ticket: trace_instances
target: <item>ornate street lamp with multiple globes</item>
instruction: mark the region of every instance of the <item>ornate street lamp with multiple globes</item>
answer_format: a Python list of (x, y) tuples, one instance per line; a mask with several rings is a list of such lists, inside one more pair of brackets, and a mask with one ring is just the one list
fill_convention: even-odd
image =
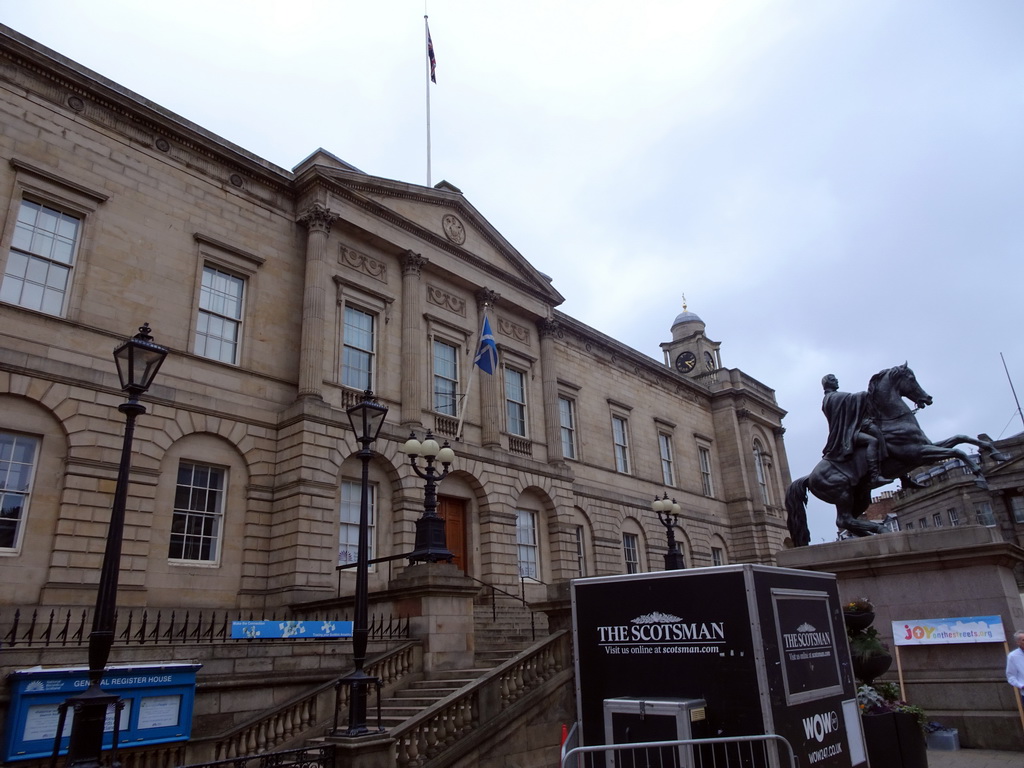
[(61, 731), (67, 706), (71, 707), (74, 714), (68, 749), (67, 765), (73, 768), (94, 768), (100, 765), (106, 715), (109, 707), (114, 706), (114, 733), (116, 738), (122, 704), (119, 696), (104, 692), (100, 685), (114, 639), (116, 602), (135, 419), (146, 412), (146, 407), (137, 399), (148, 390), (169, 351), (153, 342), (148, 323), (139, 328), (139, 333), (117, 346), (113, 353), (122, 388), (128, 395), (128, 400), (117, 407), (125, 416), (126, 422), (111, 514), (101, 569), (96, 602), (88, 646), (89, 668), (89, 686), (87, 690), (66, 700), (61, 716)]
[[(401, 450), (409, 456), (411, 465), (416, 474), (425, 481), (424, 513), (416, 522), (416, 532), (414, 550), (409, 556), (410, 562), (451, 562), (455, 555), (447, 547), (445, 522), (437, 513), (437, 500), (436, 485), (448, 475), (455, 455), (447, 440), (440, 446), (429, 429), (421, 443), (413, 432)], [(421, 468), (416, 460), (421, 457), (425, 463), (425, 467)], [(440, 463), (442, 468), (440, 473), (435, 466), (435, 462)]]
[(666, 492), (661, 499), (655, 497), (650, 508), (657, 514), (659, 520), (666, 530), (668, 549), (664, 557), (666, 570), (684, 569), (685, 565), (675, 537), (674, 528), (682, 508), (674, 499), (669, 500)]
[(370, 731), (366, 723), (367, 688), (370, 682), (376, 682), (376, 678), (368, 676), (363, 670), (366, 654), (369, 630), (368, 617), (369, 493), (369, 462), (373, 455), (370, 445), (377, 439), (389, 409), (374, 398), (372, 391), (367, 389), (361, 402), (346, 409), (354, 433), (362, 448), (357, 454), (362, 462), (360, 508), (358, 534), (354, 619), (353, 624), (353, 655), (354, 671), (341, 680), (350, 686), (350, 699), (348, 729), (340, 735), (351, 737), (367, 735)]

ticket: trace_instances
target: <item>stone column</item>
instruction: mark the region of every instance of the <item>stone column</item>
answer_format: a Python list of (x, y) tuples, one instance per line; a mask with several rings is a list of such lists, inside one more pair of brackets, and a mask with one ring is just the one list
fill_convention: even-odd
[(331, 225), (338, 217), (321, 203), (315, 202), (300, 215), (299, 222), (306, 225), (308, 231), (307, 240), (299, 372), (298, 397), (303, 398), (310, 397), (322, 399), (322, 393), (327, 287), (325, 279), (327, 244)]
[(407, 250), (401, 257), (402, 279), (402, 368), (401, 384), (402, 426), (411, 429), (421, 426), (421, 417), (424, 405), (425, 388), (423, 384), (423, 351), (426, 340), (422, 327), (422, 293), (420, 279), (422, 268), (429, 259)]
[[(479, 373), (480, 385), (482, 446), (488, 448), (500, 448), (501, 416), (501, 409), (503, 385), (503, 374), (500, 368), (491, 375)], [(500, 298), (499, 294), (489, 289), (481, 289), (476, 295), (479, 311), (478, 327), (482, 328), (484, 316), (488, 307), (494, 306)], [(492, 332), (494, 328), (494, 319), (491, 318)]]
[(549, 463), (564, 461), (561, 438), (557, 378), (557, 365), (555, 361), (555, 337), (558, 327), (557, 321), (549, 318), (537, 322), (538, 333), (540, 340), (540, 359), (542, 375), (543, 406), (548, 459)]

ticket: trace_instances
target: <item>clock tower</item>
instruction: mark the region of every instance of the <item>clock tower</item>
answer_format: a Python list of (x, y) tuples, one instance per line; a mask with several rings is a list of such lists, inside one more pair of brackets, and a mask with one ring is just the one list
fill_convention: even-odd
[(710, 340), (706, 335), (704, 322), (699, 316), (688, 310), (684, 296), (683, 311), (675, 319), (671, 327), (672, 341), (660, 345), (664, 352), (666, 365), (674, 369), (678, 373), (691, 378), (702, 378), (722, 368), (720, 354), (720, 342)]

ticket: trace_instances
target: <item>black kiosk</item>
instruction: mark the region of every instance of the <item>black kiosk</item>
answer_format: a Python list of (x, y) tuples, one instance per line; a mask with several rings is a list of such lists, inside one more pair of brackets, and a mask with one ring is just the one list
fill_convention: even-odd
[[(834, 575), (748, 564), (574, 580), (572, 584), (573, 635), (575, 648), (577, 709), (583, 746), (699, 738), (777, 734), (789, 741), (800, 765), (847, 768), (866, 764), (865, 748), (838, 589)], [(755, 768), (774, 768), (779, 760), (772, 749), (742, 762)], [(664, 765), (701, 766), (700, 756), (683, 748)]]

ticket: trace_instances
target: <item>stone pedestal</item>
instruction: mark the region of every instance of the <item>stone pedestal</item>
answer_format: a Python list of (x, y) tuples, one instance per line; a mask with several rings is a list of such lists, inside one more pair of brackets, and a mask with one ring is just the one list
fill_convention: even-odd
[[(995, 529), (974, 525), (899, 532), (777, 552), (778, 566), (836, 573), (841, 601), (846, 602), (864, 596), (874, 604), (876, 616), (873, 626), (890, 646), (902, 669), (907, 701), (923, 708), (930, 720), (958, 729), (965, 747), (1012, 750), (1024, 749), (1024, 733), (1012, 687), (1006, 683), (1004, 674), (1007, 643), (906, 646), (894, 646), (892, 621), (1000, 615), (1009, 641), (1016, 628), (1024, 628), (1024, 609), (1012, 568), (1024, 559), (1024, 549), (1003, 540)], [(896, 664), (882, 679), (898, 683)]]
[(473, 600), (481, 587), (463, 574), (456, 565), (448, 563), (420, 563), (404, 568), (391, 583), (391, 592), (395, 595), (394, 610), (399, 615), (410, 617), (410, 630), (413, 636), (422, 639), (424, 671), (472, 668), (474, 660), (474, 627)]
[(326, 741), (335, 744), (336, 752), (336, 764), (348, 768), (395, 768), (395, 741), (392, 737), (385, 733), (352, 738), (344, 737), (328, 736)]

